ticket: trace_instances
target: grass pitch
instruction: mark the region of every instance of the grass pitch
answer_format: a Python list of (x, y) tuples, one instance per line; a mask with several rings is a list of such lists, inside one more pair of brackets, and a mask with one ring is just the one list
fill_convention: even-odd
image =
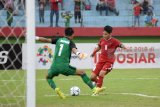
[[(159, 107), (160, 103), (160, 69), (115, 69), (105, 77), (104, 82), (104, 86), (106, 87), (106, 91), (104, 91), (101, 95), (97, 96), (91, 96), (92, 92), (89, 88), (89, 87), (85, 85), (80, 77), (76, 76), (68, 76), (68, 77), (61, 75), (57, 77), (54, 79), (58, 88), (59, 86), (63, 92), (68, 96), (65, 100), (60, 99), (56, 94), (49, 86), (45, 79), (45, 76), (47, 72), (47, 70), (37, 70), (36, 75), (36, 107)], [(25, 107), (25, 103), (23, 102), (16, 105), (9, 105), (9, 103), (13, 103), (19, 99), (20, 100), (25, 101), (25, 84), (21, 85), (20, 85), (18, 80), (20, 80), (24, 81), (25, 75), (24, 77), (25, 72), (23, 71), (15, 72), (15, 70), (11, 71), (6, 71), (2, 70), (0, 73), (0, 107)], [(76, 86), (80, 87), (81, 91), (80, 95), (78, 96), (70, 96), (70, 89), (72, 86)], [(15, 99), (15, 96), (24, 96), (24, 100), (20, 98)], [(2, 92), (8, 93), (9, 97), (5, 98), (3, 93)], [(89, 76), (91, 71), (90, 70), (86, 70), (88, 76)], [(8, 84), (7, 88), (3, 87), (2, 88), (3, 84)], [(15, 90), (10, 94), (9, 89)], [(18, 92), (18, 88), (19, 89), (23, 92)], [(17, 78), (15, 74), (19, 74), (17, 76)], [(6, 80), (8, 79), (9, 81)]]
[[(114, 69), (110, 74), (106, 76), (104, 82), (104, 86), (108, 89), (100, 95), (95, 97), (91, 96), (92, 91), (84, 84), (80, 77), (74, 76), (70, 76), (66, 77), (61, 75), (58, 77), (54, 79), (58, 87), (60, 87), (63, 92), (67, 95), (68, 95), (66, 99), (64, 100), (60, 99), (55, 93), (49, 86), (45, 80), (44, 81), (46, 71), (42, 70), (38, 71), (37, 74), (37, 107), (158, 107), (160, 103), (160, 69), (120, 69)], [(81, 91), (81, 92), (80, 96), (71, 96), (69, 95), (70, 87), (73, 87), (71, 86), (76, 86), (80, 87)], [(90, 70), (87, 70), (87, 74), (90, 75)]]

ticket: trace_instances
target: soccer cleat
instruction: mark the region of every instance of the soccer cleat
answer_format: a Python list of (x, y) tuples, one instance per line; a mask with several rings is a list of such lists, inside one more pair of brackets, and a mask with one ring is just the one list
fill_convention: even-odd
[(102, 92), (107, 88), (105, 87), (100, 87), (102, 88), (96, 87), (93, 89), (93, 93), (92, 96), (96, 96), (101, 92)]
[(63, 94), (59, 88), (55, 88), (55, 92), (58, 94), (61, 99), (65, 99), (66, 98), (64, 94)]
[(92, 93), (91, 97), (92, 96), (98, 96), (98, 94), (95, 94), (97, 90), (97, 87), (94, 87)]

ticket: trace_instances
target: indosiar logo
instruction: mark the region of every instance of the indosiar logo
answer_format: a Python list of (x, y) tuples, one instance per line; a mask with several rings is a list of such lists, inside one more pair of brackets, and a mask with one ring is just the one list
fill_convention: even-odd
[(39, 63), (43, 63), (41, 64), (46, 65), (48, 63), (52, 63), (53, 57), (53, 53), (51, 48), (46, 45), (45, 46), (38, 48), (37, 58), (38, 56), (39, 60), (38, 59)]
[(10, 52), (6, 51), (1, 51), (0, 54), (0, 64), (5, 64), (7, 62), (8, 58), (8, 53)]

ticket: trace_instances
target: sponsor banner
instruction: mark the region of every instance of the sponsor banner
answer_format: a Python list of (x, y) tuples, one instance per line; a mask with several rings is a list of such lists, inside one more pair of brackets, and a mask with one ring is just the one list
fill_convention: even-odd
[(114, 67), (117, 68), (160, 68), (160, 43), (126, 43), (128, 44), (124, 44), (130, 48), (127, 50), (123, 50), (119, 48), (116, 51), (116, 59)]
[(0, 69), (4, 70), (5, 68), (5, 70), (10, 69), (21, 69), (22, 65), (22, 49), (21, 51), (22, 45), (20, 44), (0, 44)]
[[(160, 43), (127, 43), (124, 45), (126, 45), (130, 48), (127, 50), (123, 50), (119, 48), (117, 49), (115, 54), (116, 58), (115, 65), (114, 63), (114, 68), (160, 68), (160, 53), (159, 55), (160, 49)], [(80, 60), (76, 55), (72, 54), (71, 59), (71, 65), (81, 69), (89, 69), (94, 68), (95, 64), (96, 63), (98, 62), (100, 53), (98, 52), (93, 59), (90, 56), (96, 46), (96, 43), (79, 43), (75, 45), (77, 46), (77, 47), (80, 52), (83, 52), (88, 54), (88, 57), (84, 60)], [(36, 44), (36, 68), (39, 69), (49, 69), (49, 68), (51, 65), (53, 59), (54, 53), (55, 45), (49, 44)], [(23, 68), (25, 68), (26, 62), (25, 64), (26, 58), (26, 49), (24, 49), (25, 45), (23, 45)]]
[[(51, 44), (42, 43), (40, 44), (36, 44), (36, 48), (35, 52), (36, 58), (36, 68), (39, 69), (49, 69), (52, 63), (53, 57), (54, 55), (55, 45)], [(91, 63), (93, 63), (89, 57), (84, 60), (80, 60), (76, 55), (72, 54), (71, 59), (71, 64), (69, 64), (78, 68), (85, 69), (92, 68), (91, 64), (92, 66), (93, 64)], [(84, 44), (80, 43), (82, 44), (76, 44), (77, 47), (80, 52), (84, 52), (88, 54), (88, 55), (91, 54), (92, 51), (96, 45), (94, 44)], [(26, 49), (26, 44), (23, 44), (23, 49), (22, 47), (23, 52), (22, 50), (23, 57), (22, 62), (23, 60), (22, 68), (25, 69), (26, 69), (27, 62), (26, 62), (27, 57), (26, 52), (27, 54)]]
[[(130, 48), (127, 50), (122, 50), (121, 48), (117, 48), (116, 52), (115, 53), (116, 59), (113, 67), (116, 68), (124, 68), (122, 69), (129, 68), (160, 68), (160, 43), (126, 43), (124, 44)], [(77, 44), (78, 49), (82, 52), (85, 52), (90, 55), (89, 56), (87, 59), (79, 61), (74, 54), (72, 57), (71, 64), (79, 68), (84, 68), (86, 69), (95, 68), (95, 64), (98, 62), (100, 54), (100, 52), (97, 53), (94, 58), (91, 58), (90, 56), (94, 49), (95, 49), (96, 45), (95, 43), (87, 43), (83, 44)]]

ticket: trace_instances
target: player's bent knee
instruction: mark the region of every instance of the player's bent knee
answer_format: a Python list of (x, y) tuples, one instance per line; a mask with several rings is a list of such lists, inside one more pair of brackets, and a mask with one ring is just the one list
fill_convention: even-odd
[(46, 75), (46, 80), (50, 78), (48, 77), (50, 76)]
[(90, 78), (92, 81), (96, 80), (96, 76), (97, 77), (93, 72), (90, 77)]
[(106, 75), (110, 72), (112, 71), (110, 70), (104, 70), (106, 71), (102, 70), (99, 75), (100, 76), (104, 77)]
[(82, 72), (81, 70), (80, 75), (82, 75), (86, 74), (83, 70)]
[(77, 70), (76, 74), (77, 73), (79, 75), (84, 75), (86, 73), (82, 70)]
[(96, 79), (96, 77), (92, 76), (90, 77), (91, 81), (95, 81)]
[(96, 78), (90, 77), (91, 81), (94, 81), (95, 79)]
[(46, 75), (46, 81), (47, 79), (51, 79), (53, 78), (48, 75)]

